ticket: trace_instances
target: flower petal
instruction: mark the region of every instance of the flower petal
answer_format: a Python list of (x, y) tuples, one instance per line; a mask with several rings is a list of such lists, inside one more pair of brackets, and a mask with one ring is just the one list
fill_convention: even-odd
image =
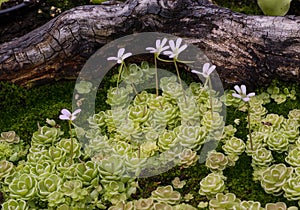
[(61, 115), (60, 114), (59, 119), (64, 120), (70, 120), (70, 117), (65, 115)]
[(251, 99), (248, 97), (246, 97), (241, 99), (246, 102), (247, 102)]
[(123, 55), (121, 59), (124, 60), (132, 55), (132, 53), (127, 53)]
[(203, 73), (205, 72), (209, 72), (208, 71), (210, 64), (209, 63), (205, 63), (203, 66), (202, 71), (203, 69)]
[(166, 44), (167, 40), (167, 38), (163, 38), (163, 39), (160, 46), (162, 47)]
[(118, 51), (118, 58), (121, 58), (125, 51), (125, 48), (120, 48)]
[(209, 76), (216, 68), (215, 64), (214, 66), (213, 64), (208, 70), (207, 74), (208, 73)]
[(66, 116), (70, 116), (71, 114), (71, 112), (70, 111), (66, 109), (62, 109), (61, 112), (62, 114)]
[(245, 85), (241, 85), (241, 90), (243, 95), (246, 95), (246, 86)]
[(118, 58), (116, 57), (108, 57), (107, 60), (118, 60)]
[(235, 85), (234, 88), (238, 93), (239, 94), (241, 94), (241, 90), (239, 86), (237, 85)]
[(176, 41), (176, 46), (175, 46), (178, 50), (180, 46), (182, 41), (182, 38), (178, 38)]
[(169, 45), (172, 51), (176, 50), (175, 49), (175, 44), (173, 40), (170, 40), (169, 43)]
[(198, 74), (202, 74), (202, 73), (196, 70), (191, 70), (192, 73)]
[(242, 96), (241, 95), (234, 93), (232, 93), (232, 96), (238, 98), (240, 98), (241, 100)]
[(255, 96), (255, 94), (253, 91), (252, 93), (250, 93), (246, 96), (251, 97)]
[(178, 49), (178, 53), (177, 54), (181, 53), (183, 51), (187, 48), (187, 45), (186, 44), (182, 46)]

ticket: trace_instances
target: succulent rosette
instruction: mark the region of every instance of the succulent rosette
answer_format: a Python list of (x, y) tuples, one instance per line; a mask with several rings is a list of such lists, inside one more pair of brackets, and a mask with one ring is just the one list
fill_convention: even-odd
[(14, 167), (13, 163), (10, 162), (5, 160), (1, 160), (3, 161), (0, 161), (0, 180), (6, 177), (7, 176), (13, 171)]
[[(265, 210), (287, 210), (287, 207), (285, 203), (283, 202), (279, 202), (275, 203), (267, 203), (265, 207)], [(289, 210), (291, 210), (290, 207)]]
[(75, 168), (78, 163), (71, 163), (71, 161), (63, 161), (61, 162), (60, 162), (56, 165), (57, 173), (62, 177), (65, 179), (72, 179), (76, 176), (75, 173)]
[(104, 129), (105, 125), (106, 127), (105, 122), (106, 116), (104, 111), (102, 111), (98, 113), (93, 115), (88, 118), (89, 127), (95, 129)]
[(160, 150), (161, 151), (165, 151), (170, 149), (170, 148), (175, 146), (177, 142), (176, 142), (175, 138), (176, 140), (176, 135), (173, 130), (164, 130), (159, 136), (157, 145), (159, 146)]
[(242, 210), (262, 210), (263, 208), (261, 206), (260, 202), (248, 201), (242, 201), (240, 205), (241, 209)]
[(107, 98), (106, 102), (112, 107), (114, 108), (117, 107), (123, 108), (128, 106), (130, 102), (130, 96), (129, 96), (132, 92), (132, 88), (129, 86), (125, 86), (127, 87), (113, 87), (108, 90), (107, 94)]
[(69, 180), (71, 181), (66, 181), (62, 184), (60, 188), (60, 192), (62, 192), (65, 196), (69, 196), (70, 197), (75, 201), (79, 201), (85, 199), (88, 194), (88, 191), (82, 186), (82, 182), (78, 180)]
[(177, 136), (175, 139), (176, 142), (179, 142), (179, 144), (186, 148), (188, 148), (196, 150), (200, 149), (201, 145), (205, 142), (206, 132), (204, 127), (196, 126), (180, 125), (182, 126), (177, 127), (175, 131), (175, 133)]
[(183, 187), (186, 183), (186, 181), (185, 180), (181, 181), (179, 177), (175, 177), (173, 181), (172, 179), (172, 184), (175, 189), (179, 189), (183, 188)]
[(217, 112), (213, 112), (213, 118), (211, 111), (206, 111), (203, 116), (201, 123), (208, 131), (210, 131), (218, 129), (223, 128), (225, 123), (224, 122), (223, 117)]
[(76, 165), (75, 169), (75, 173), (77, 177), (81, 182), (82, 180), (83, 185), (88, 186), (92, 185), (93, 186), (97, 186), (99, 181), (99, 173), (97, 168), (97, 164), (91, 161), (87, 161), (87, 162)]
[(123, 164), (124, 164), (124, 160), (121, 157), (114, 155), (111, 156), (98, 162), (98, 168), (100, 175), (100, 176), (102, 179), (111, 180), (119, 180), (122, 176), (123, 175), (125, 170)]
[(66, 150), (63, 150), (63, 149), (59, 147), (51, 146), (48, 150), (46, 154), (43, 154), (42, 159), (40, 160), (44, 160), (45, 159), (56, 164), (58, 164), (62, 161), (66, 159), (66, 154), (67, 154)]
[(119, 202), (115, 205), (108, 208), (108, 210), (122, 210), (120, 209), (125, 210), (134, 210), (134, 205), (132, 201), (130, 202), (125, 203), (124, 201), (121, 201)]
[(299, 136), (299, 129), (300, 125), (299, 124), (296, 120), (292, 119), (287, 119), (283, 125), (282, 124), (282, 129), (280, 129), (280, 132), (284, 133), (284, 134), (288, 139), (290, 143), (294, 143), (297, 139)]
[(9, 131), (7, 132), (2, 132), (0, 136), (0, 142), (6, 142), (10, 144), (19, 143), (20, 139), (20, 137), (14, 132), (16, 131)]
[(152, 156), (159, 150), (159, 148), (156, 143), (156, 141), (145, 141), (147, 142), (143, 142), (140, 146), (140, 157), (144, 158)]
[(135, 122), (141, 123), (145, 122), (149, 118), (150, 112), (150, 111), (146, 105), (138, 105), (134, 106), (131, 106), (129, 109), (129, 119), (130, 119)]
[(144, 77), (143, 80), (145, 80), (146, 81), (154, 76), (156, 72), (156, 69), (151, 67), (147, 61), (142, 61), (140, 65), (140, 68), (143, 73)]
[(264, 120), (265, 123), (270, 123), (272, 127), (277, 128), (281, 128), (279, 127), (283, 124), (281, 123), (284, 123), (285, 119), (283, 116), (276, 114), (271, 114), (273, 113), (269, 114), (268, 114)]
[(231, 193), (224, 194), (222, 193), (217, 193), (215, 198), (214, 198), (209, 201), (209, 209), (212, 210), (229, 209), (240, 209), (241, 207), (241, 202), (240, 200), (236, 198), (235, 194)]
[(213, 150), (209, 152), (206, 159), (206, 164), (205, 162), (206, 167), (210, 168), (212, 172), (213, 171), (224, 170), (228, 164), (228, 158), (223, 153), (217, 152), (214, 150)]
[(179, 115), (178, 107), (175, 106), (170, 103), (166, 103), (160, 108), (158, 108), (154, 110), (152, 115), (153, 119), (153, 121), (160, 125), (165, 126), (170, 125), (168, 126), (174, 127), (177, 123), (178, 113)]
[(261, 180), (261, 185), (264, 189), (266, 193), (275, 195), (279, 195), (282, 194), (282, 188), (286, 182), (293, 172), (293, 168), (289, 167), (286, 167), (284, 164), (280, 163), (281, 164), (276, 164), (272, 165), (264, 170), (262, 173)]
[(192, 126), (200, 125), (200, 113), (199, 108), (195, 99), (193, 96), (186, 96), (184, 97), (182, 96), (177, 100), (180, 112), (181, 122), (182, 125), (194, 125)]
[(276, 131), (269, 134), (267, 140), (266, 138), (266, 142), (270, 150), (275, 151), (279, 153), (280, 153), (284, 152), (288, 150), (289, 142), (288, 138), (282, 133)]
[(134, 205), (135, 209), (140, 210), (145, 210), (152, 209), (152, 207), (154, 203), (153, 199), (149, 198), (146, 199), (142, 198), (141, 199), (134, 201)]
[(163, 77), (161, 80), (160, 87), (161, 87), (163, 91), (162, 96), (166, 98), (166, 99), (173, 100), (175, 101), (177, 98), (183, 95), (183, 91), (181, 85), (177, 82), (173, 82), (171, 81), (172, 79), (168, 80), (171, 82), (166, 83), (163, 81)]
[(36, 164), (37, 165), (31, 166), (29, 168), (30, 174), (34, 175), (38, 179), (43, 179), (51, 174), (55, 172), (55, 166), (52, 162), (46, 161), (41, 161)]
[(173, 210), (174, 208), (174, 206), (172, 206), (166, 203), (162, 202), (157, 202), (159, 203), (154, 203), (153, 208), (153, 210)]
[(266, 149), (266, 148), (263, 147), (258, 149), (252, 154), (252, 162), (251, 164), (254, 169), (257, 168), (268, 167), (274, 160), (271, 151)]
[(47, 196), (53, 192), (58, 191), (59, 191), (61, 185), (63, 181), (61, 177), (55, 174), (48, 174), (48, 176), (43, 179), (42, 179), (38, 182), (37, 187), (38, 194), (42, 200), (46, 201), (47, 200)]
[(181, 196), (179, 192), (173, 190), (172, 186), (171, 185), (167, 185), (169, 186), (159, 187), (154, 191), (152, 191), (151, 196), (152, 199), (158, 202), (165, 203), (172, 205), (179, 203), (180, 199), (181, 201)]
[[(59, 148), (65, 152), (67, 154), (71, 153), (70, 152), (71, 144), (71, 139), (63, 139), (59, 141), (57, 145), (57, 148)], [(81, 146), (77, 139), (74, 139), (73, 137), (73, 158), (77, 158), (81, 155), (81, 151), (80, 150)]]
[(288, 118), (291, 119), (296, 120), (299, 124), (300, 122), (300, 109), (294, 109), (290, 111), (289, 110)]
[(29, 208), (25, 200), (20, 199), (14, 200), (16, 199), (10, 199), (6, 201), (7, 202), (2, 203), (2, 210), (28, 210)]
[[(140, 157), (140, 153), (138, 152), (134, 152), (136, 153), (129, 154), (125, 156), (124, 165), (126, 166), (127, 172), (132, 173), (135, 175), (133, 176), (139, 176), (143, 168), (145, 168), (145, 164), (147, 163), (147, 158), (144, 158)], [(131, 175), (133, 174), (129, 174)]]
[(133, 101), (133, 105), (135, 106), (140, 105), (147, 105), (149, 101), (154, 100), (152, 99), (156, 98), (156, 95), (154, 94), (149, 93), (145, 91), (143, 91), (138, 94), (136, 96)]
[(56, 207), (60, 204), (62, 204), (66, 202), (66, 199), (64, 193), (59, 191), (55, 191), (51, 193), (47, 196), (48, 206), (52, 207)]
[(133, 63), (128, 66), (127, 70), (123, 71), (121, 75), (122, 80), (127, 84), (131, 85), (132, 84), (138, 84), (143, 83), (144, 80), (143, 75), (144, 77), (143, 72), (140, 67), (136, 64)]
[(197, 154), (198, 153), (190, 149), (186, 148), (178, 155), (180, 156), (178, 156), (180, 163), (181, 167), (186, 168), (190, 167), (196, 164), (196, 163), (199, 158)]
[(296, 176), (296, 174), (293, 174), (285, 183), (282, 188), (283, 188), (284, 192), (284, 197), (285, 197), (289, 200), (300, 200), (300, 176)]
[(298, 146), (288, 152), (288, 154), (285, 159), (286, 162), (290, 165), (294, 167), (300, 167), (300, 159), (299, 161), (300, 153), (300, 147)]
[(218, 173), (211, 173), (208, 175), (200, 181), (200, 187), (199, 194), (201, 195), (205, 195), (209, 197), (216, 195), (216, 194), (224, 191), (225, 189), (225, 184), (224, 179), (226, 178), (222, 175)]
[(231, 137), (230, 139), (226, 140), (225, 144), (222, 147), (222, 148), (227, 155), (233, 154), (238, 156), (242, 154), (244, 151), (246, 146), (244, 142), (240, 139), (236, 137)]
[(28, 200), (32, 198), (36, 195), (36, 188), (37, 182), (36, 184), (36, 179), (33, 175), (29, 174), (21, 174), (19, 177), (15, 177), (9, 185), (8, 187), (11, 199), (12, 198), (19, 199)]
[(79, 94), (86, 94), (90, 92), (92, 88), (92, 86), (93, 86), (91, 82), (85, 81), (81, 80), (83, 81), (81, 81), (78, 83), (76, 83), (75, 88)]
[(41, 145), (52, 145), (59, 140), (59, 138), (63, 133), (59, 128), (43, 126), (44, 127), (40, 127), (38, 131), (34, 132), (32, 138), (32, 144)]

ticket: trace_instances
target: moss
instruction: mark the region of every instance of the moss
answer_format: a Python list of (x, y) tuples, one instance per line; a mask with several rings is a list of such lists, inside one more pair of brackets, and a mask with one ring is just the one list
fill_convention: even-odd
[(263, 15), (263, 14), (261, 10), (258, 6), (255, 0), (218, 0), (214, 0), (213, 3), (217, 4), (217, 5), (228, 8), (236, 12), (241, 12), (239, 13), (258, 15)]

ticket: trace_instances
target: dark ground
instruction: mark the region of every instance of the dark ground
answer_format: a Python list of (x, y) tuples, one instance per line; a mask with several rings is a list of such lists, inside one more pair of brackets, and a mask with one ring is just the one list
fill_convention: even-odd
[[(90, 0), (42, 0), (38, 1), (34, 0), (31, 0), (29, 4), (25, 7), (9, 13), (1, 14), (1, 10), (5, 9), (10, 8), (23, 2), (23, 0), (11, 0), (6, 2), (1, 5), (0, 16), (0, 43), (6, 42), (23, 35), (44, 24), (54, 17), (50, 16), (55, 14), (55, 9), (51, 11), (51, 7), (60, 8), (62, 12), (71, 8), (81, 5), (90, 4)], [(251, 14), (262, 15), (262, 13), (257, 5), (256, 0), (214, 0), (213, 2), (221, 6), (230, 8), (235, 11), (247, 14)], [(300, 0), (293, 0), (288, 15), (293, 15), (300, 16)]]

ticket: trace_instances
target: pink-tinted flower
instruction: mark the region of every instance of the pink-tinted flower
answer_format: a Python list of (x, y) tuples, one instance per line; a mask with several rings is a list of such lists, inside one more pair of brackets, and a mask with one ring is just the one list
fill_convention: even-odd
[(76, 115), (81, 112), (81, 109), (79, 109), (75, 110), (72, 114), (69, 110), (65, 109), (62, 109), (61, 111), (61, 115), (58, 117), (62, 120), (67, 120), (72, 121), (76, 119)]

